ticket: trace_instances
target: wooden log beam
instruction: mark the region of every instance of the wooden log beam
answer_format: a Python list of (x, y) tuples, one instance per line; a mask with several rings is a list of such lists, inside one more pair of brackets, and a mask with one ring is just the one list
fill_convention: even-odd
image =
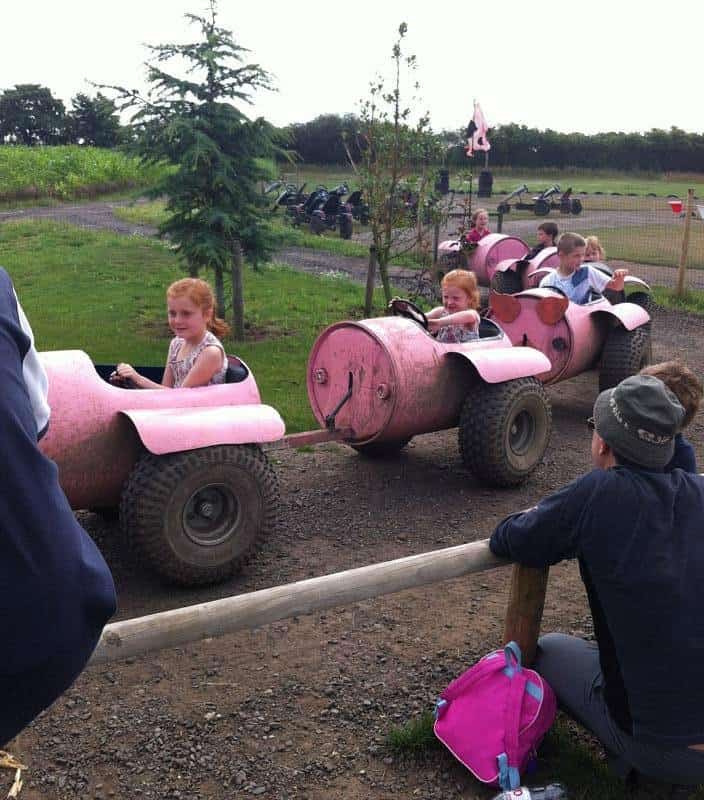
[(89, 664), (93, 666), (248, 628), (253, 628), (280, 620), (426, 585), (498, 567), (509, 563), (492, 555), (487, 539), (476, 542), (371, 565), (285, 585), (110, 624), (105, 629)]

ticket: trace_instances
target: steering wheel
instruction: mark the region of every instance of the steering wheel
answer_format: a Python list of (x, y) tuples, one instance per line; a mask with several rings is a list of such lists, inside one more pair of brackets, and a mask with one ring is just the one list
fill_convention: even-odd
[(428, 320), (425, 314), (416, 304), (409, 300), (396, 297), (390, 301), (388, 307), (394, 315), (402, 316), (421, 325), (426, 330), (428, 330)]

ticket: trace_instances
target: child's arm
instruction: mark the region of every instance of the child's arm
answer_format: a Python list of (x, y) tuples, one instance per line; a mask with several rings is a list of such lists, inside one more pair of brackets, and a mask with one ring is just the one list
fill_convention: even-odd
[(622, 291), (624, 288), (624, 279), (629, 274), (629, 270), (625, 268), (614, 270), (612, 279), (607, 283), (605, 288), (616, 291)]
[(199, 354), (182, 384), (182, 388), (193, 388), (206, 386), (218, 370), (222, 368), (223, 364), (223, 350), (219, 347), (215, 345), (209, 345)]
[(426, 314), (426, 318), (430, 320), (430, 319), (434, 319), (440, 316), (444, 311), (444, 306), (440, 306), (433, 309)]
[(154, 382), (137, 372), (134, 367), (126, 363), (119, 363), (110, 377), (112, 383), (120, 384), (127, 380), (131, 381), (137, 388), (148, 389), (156, 389), (171, 388), (171, 386)]
[(432, 333), (440, 328), (449, 325), (468, 326), (471, 330), (476, 330), (480, 321), (479, 313), (471, 308), (441, 317), (435, 318), (428, 315), (429, 325), (429, 329)]

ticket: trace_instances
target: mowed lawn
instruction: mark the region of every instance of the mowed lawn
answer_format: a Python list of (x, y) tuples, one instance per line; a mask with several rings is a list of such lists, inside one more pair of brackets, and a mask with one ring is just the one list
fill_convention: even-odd
[[(0, 228), (0, 263), (10, 274), (33, 327), (39, 350), (83, 349), (98, 363), (163, 364), (171, 336), (166, 324), (165, 291), (170, 282), (186, 275), (182, 264), (166, 244), (150, 239), (87, 231), (50, 222), (30, 221), (3, 224)], [(318, 427), (308, 406), (305, 376), (308, 354), (319, 333), (328, 325), (339, 320), (362, 317), (364, 287), (336, 277), (314, 277), (274, 264), (257, 271), (247, 268), (244, 278), (247, 333), (244, 343), (225, 338), (226, 350), (243, 358), (254, 372), (264, 401), (280, 410), (290, 432)], [(375, 298), (379, 311), (383, 306), (380, 294)]]

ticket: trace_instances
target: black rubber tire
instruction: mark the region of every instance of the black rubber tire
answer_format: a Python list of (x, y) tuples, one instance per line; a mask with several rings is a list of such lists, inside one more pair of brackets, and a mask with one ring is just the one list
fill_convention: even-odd
[(652, 316), (656, 306), (653, 296), (648, 291), (638, 291), (626, 296), (626, 301), (637, 304), (643, 308)]
[[(172, 582), (188, 586), (211, 584), (229, 577), (276, 527), (279, 507), (279, 491), (277, 478), (265, 454), (256, 445), (220, 445), (201, 449), (161, 456), (146, 454), (138, 461), (128, 479), (120, 504), (121, 524), (140, 558), (157, 573)], [(213, 504), (219, 513), (214, 519), (205, 513)]]
[(468, 396), (464, 403), (460, 417), (458, 435), (460, 452), (465, 465), (479, 481), (492, 486), (503, 487), (515, 486), (525, 481), (540, 462), (549, 442), (552, 419), (550, 403), (542, 384), (535, 378), (529, 377), (495, 384), (479, 383)]
[(550, 203), (545, 200), (540, 199), (535, 201), (534, 207), (534, 211), (535, 215), (540, 216), (545, 216), (549, 215), (551, 208)]
[(573, 198), (571, 201), (571, 213), (574, 215), (580, 215), (583, 209), (583, 204), (579, 198)]
[(88, 510), (100, 517), (107, 523), (111, 523), (116, 522), (119, 518), (119, 508), (115, 506), (103, 506), (99, 507), (90, 507)]
[(501, 202), (497, 207), (497, 212), (504, 215), (510, 213), (510, 208), (511, 208), (509, 203)]
[(310, 230), (313, 234), (320, 235), (322, 234), (325, 228), (325, 225), (323, 220), (316, 216), (312, 216), (310, 220), (309, 226)]
[(514, 294), (519, 292), (523, 289), (521, 277), (515, 270), (507, 270), (505, 271), (497, 271), (493, 276), (491, 282), (491, 288), (497, 292), (504, 294)]
[(624, 379), (637, 373), (650, 362), (651, 346), (650, 325), (644, 325), (630, 331), (620, 326), (615, 327), (610, 330), (602, 352), (599, 376), (599, 390), (603, 391), (614, 387)]
[(412, 437), (408, 437), (401, 439), (392, 441), (374, 442), (358, 445), (350, 445), (362, 456), (372, 459), (383, 459), (392, 457), (396, 455), (410, 442)]
[(340, 234), (341, 238), (349, 240), (352, 236), (353, 230), (353, 225), (352, 220), (347, 217), (343, 217), (340, 222)]

